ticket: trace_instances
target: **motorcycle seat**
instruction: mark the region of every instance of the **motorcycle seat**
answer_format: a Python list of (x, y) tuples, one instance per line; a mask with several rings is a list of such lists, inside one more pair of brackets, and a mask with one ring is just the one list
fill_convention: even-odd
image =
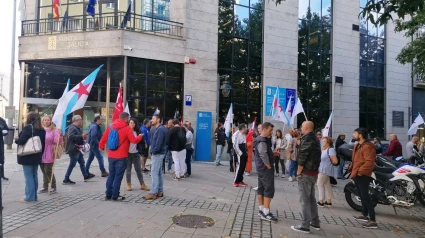
[(395, 169), (393, 168), (385, 167), (375, 166), (374, 171), (382, 173), (391, 174), (393, 172), (394, 172)]
[(386, 180), (392, 179), (394, 176), (390, 173), (385, 173), (374, 171), (376, 172), (374, 172), (377, 177), (380, 177), (385, 179)]

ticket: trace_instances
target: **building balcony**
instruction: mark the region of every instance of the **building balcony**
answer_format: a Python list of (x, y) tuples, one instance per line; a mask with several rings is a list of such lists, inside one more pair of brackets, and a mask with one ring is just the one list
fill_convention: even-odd
[(120, 29), (135, 32), (154, 34), (179, 38), (183, 38), (183, 25), (182, 23), (170, 21), (159, 17), (146, 16), (132, 13), (127, 15), (126, 12), (118, 12), (116, 13), (108, 13), (94, 16), (94, 17), (85, 15), (73, 16), (66, 16), (55, 19), (51, 18), (35, 20), (28, 20), (22, 21), (22, 25), (21, 36), (45, 35), (82, 32), (99, 31), (103, 31)]

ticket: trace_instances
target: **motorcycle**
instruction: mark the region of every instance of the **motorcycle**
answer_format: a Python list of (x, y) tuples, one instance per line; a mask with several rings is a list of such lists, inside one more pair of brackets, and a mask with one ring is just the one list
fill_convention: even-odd
[[(397, 161), (392, 160), (391, 158), (378, 155), (376, 161), (376, 165), (372, 176), (373, 180), (370, 184), (369, 190), (374, 207), (378, 204), (406, 207), (412, 207), (417, 200), (425, 207), (425, 164), (415, 166), (407, 164), (403, 160)], [(358, 211), (362, 211), (362, 206), (360, 197), (358, 193), (357, 188), (353, 181), (352, 181), (344, 187), (345, 198), (348, 204), (354, 209)], [(346, 151), (351, 149), (347, 147), (342, 149), (342, 153), (345, 158), (351, 158), (351, 154)], [(349, 178), (349, 172), (345, 172), (347, 173)]]

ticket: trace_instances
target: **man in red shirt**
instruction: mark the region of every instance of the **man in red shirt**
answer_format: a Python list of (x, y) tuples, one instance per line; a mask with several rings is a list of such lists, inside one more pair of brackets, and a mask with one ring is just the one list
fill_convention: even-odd
[(402, 146), (397, 137), (398, 136), (394, 134), (390, 134), (389, 139), (390, 137), (390, 144), (387, 150), (383, 153), (381, 154), (384, 156), (390, 156), (397, 157), (402, 156)]
[[(139, 143), (142, 139), (142, 134), (135, 137), (132, 130), (127, 123), (129, 120), (129, 114), (125, 112), (122, 112), (117, 120), (112, 123), (112, 130), (118, 130), (118, 150), (108, 150), (109, 174), (108, 178), (106, 182), (106, 199), (108, 200), (112, 199), (116, 201), (119, 199), (124, 201), (125, 197), (119, 196), (119, 192), (124, 173), (126, 169), (127, 165), (127, 160), (130, 144), (130, 142), (134, 144)], [(100, 150), (104, 150), (111, 128), (108, 126), (99, 143)]]

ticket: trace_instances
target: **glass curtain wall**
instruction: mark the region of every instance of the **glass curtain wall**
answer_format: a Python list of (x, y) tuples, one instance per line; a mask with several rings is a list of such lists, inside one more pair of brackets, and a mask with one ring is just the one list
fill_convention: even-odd
[[(368, 129), (371, 137), (376, 137), (385, 138), (385, 119), (386, 115), (385, 110), (385, 26), (376, 26), (360, 16), (360, 77), (360, 126)], [(367, 0), (360, 0), (360, 9), (361, 11), (366, 4)], [(380, 13), (374, 12), (374, 18), (379, 17)]]
[[(258, 121), (261, 121), (262, 108), (261, 101), (262, 77), (262, 60), (263, 38), (264, 4), (263, 0), (219, 0), (218, 41), (218, 75), (221, 76), (227, 75), (230, 83), (233, 89), (228, 97), (224, 97), (220, 91), (219, 102), (219, 120), (224, 123), (230, 104), (233, 103), (234, 123), (251, 123), (256, 116)], [(220, 77), (220, 86), (226, 78)]]
[[(331, 44), (332, 22), (332, 0), (299, 0), (298, 45), (298, 94), (302, 103), (308, 118), (315, 123), (316, 129), (321, 129), (325, 126), (330, 114), (331, 104), (331, 92), (332, 88), (331, 71)], [(298, 115), (298, 126), (305, 120), (304, 116)]]
[(128, 57), (128, 73), (127, 94), (127, 98), (131, 115), (141, 121), (145, 118), (151, 118), (157, 107), (160, 111), (160, 113), (166, 120), (174, 118), (175, 113), (179, 119), (182, 115), (183, 99), (183, 69), (184, 65), (183, 64)]

